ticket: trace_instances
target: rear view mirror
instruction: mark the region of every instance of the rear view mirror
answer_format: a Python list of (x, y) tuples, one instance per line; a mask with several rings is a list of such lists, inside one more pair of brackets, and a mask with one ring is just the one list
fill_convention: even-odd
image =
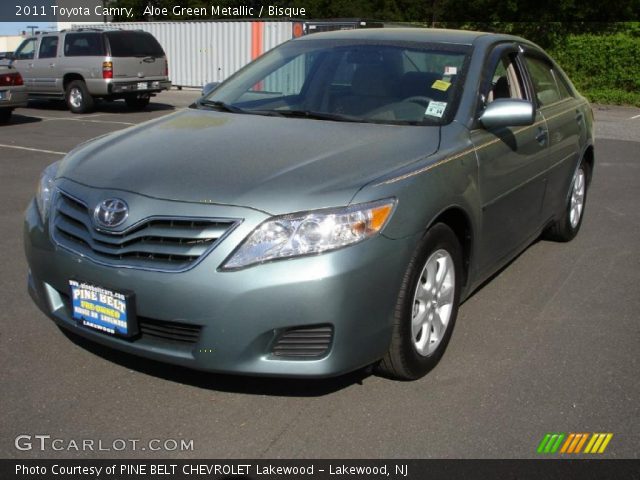
[(535, 110), (532, 102), (526, 100), (516, 99), (502, 99), (495, 100), (488, 105), (480, 116), (479, 120), (485, 128), (490, 129), (499, 127), (520, 126), (524, 126), (533, 124), (535, 119)]
[(220, 84), (220, 82), (212, 82), (204, 85), (202, 89), (201, 94), (203, 96), (205, 96), (209, 94), (217, 88)]

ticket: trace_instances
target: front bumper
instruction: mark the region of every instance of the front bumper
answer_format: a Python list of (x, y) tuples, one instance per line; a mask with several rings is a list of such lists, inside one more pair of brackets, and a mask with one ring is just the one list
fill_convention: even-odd
[[(196, 208), (211, 208), (213, 217), (223, 208), (236, 218), (243, 209), (245, 221), (191, 270), (171, 273), (104, 266), (66, 250), (52, 242), (47, 228), (42, 223), (34, 201), (26, 211), (24, 234), (25, 250), (29, 265), (29, 292), (40, 309), (59, 325), (91, 340), (125, 352), (205, 371), (271, 376), (316, 377), (335, 376), (367, 365), (384, 356), (390, 341), (392, 320), (401, 279), (415, 244), (415, 239), (392, 240), (379, 236), (357, 245), (321, 255), (273, 262), (232, 272), (218, 271), (219, 266), (245, 236), (267, 216), (252, 210), (235, 207), (200, 206)], [(71, 318), (67, 292), (70, 277), (114, 289), (134, 291), (138, 318), (201, 326), (197, 340), (190, 344), (176, 344), (143, 334), (132, 340), (120, 339), (80, 326)], [(319, 325), (330, 326), (333, 332), (330, 347), (322, 357), (311, 359), (279, 357), (273, 354), (275, 341), (288, 329)]]

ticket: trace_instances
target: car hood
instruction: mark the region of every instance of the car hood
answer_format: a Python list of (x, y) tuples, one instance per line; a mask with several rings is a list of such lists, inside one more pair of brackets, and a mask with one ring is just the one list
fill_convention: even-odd
[(435, 152), (439, 142), (439, 127), (423, 127), (339, 122), (225, 113), (205, 110), (187, 109), (177, 113), (102, 137), (81, 146), (69, 154), (59, 169), (58, 176), (92, 187), (133, 192), (156, 198), (190, 202), (202, 202), (250, 207), (273, 214), (348, 204), (357, 191), (372, 180)]

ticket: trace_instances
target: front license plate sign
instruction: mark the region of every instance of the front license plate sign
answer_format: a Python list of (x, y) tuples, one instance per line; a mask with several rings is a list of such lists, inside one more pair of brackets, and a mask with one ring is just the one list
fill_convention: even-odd
[(81, 325), (109, 334), (118, 336), (129, 337), (138, 333), (133, 308), (133, 295), (108, 289), (76, 280), (68, 280), (71, 289), (72, 315)]
[(140, 90), (144, 90), (148, 88), (148, 86), (147, 82), (141, 82), (137, 83), (137, 89)]

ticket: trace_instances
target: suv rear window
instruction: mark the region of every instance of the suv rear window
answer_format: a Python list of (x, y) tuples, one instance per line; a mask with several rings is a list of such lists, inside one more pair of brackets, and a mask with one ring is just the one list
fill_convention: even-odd
[(64, 55), (69, 57), (72, 56), (104, 56), (104, 47), (101, 35), (97, 33), (70, 33), (65, 36), (64, 49)]
[(162, 48), (155, 38), (150, 33), (144, 32), (122, 31), (116, 32), (108, 32), (105, 34), (108, 40), (112, 57), (160, 57), (164, 56), (164, 52)]

